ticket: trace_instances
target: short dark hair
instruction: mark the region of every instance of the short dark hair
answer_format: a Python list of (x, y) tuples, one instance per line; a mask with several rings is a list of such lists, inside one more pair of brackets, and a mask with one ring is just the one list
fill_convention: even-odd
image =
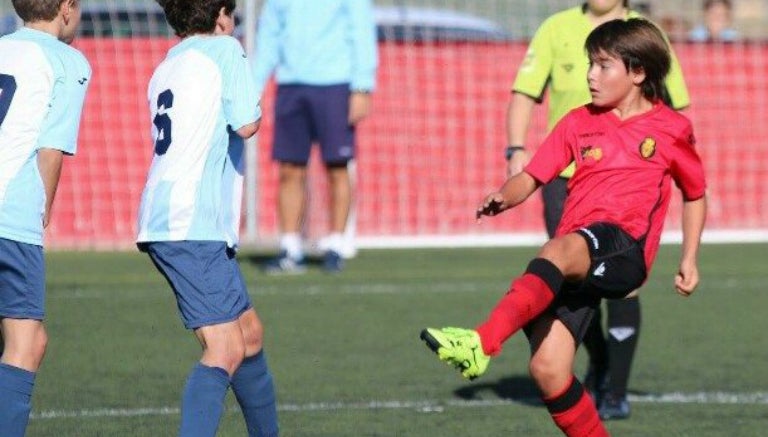
[(729, 0), (705, 0), (703, 4), (703, 8), (705, 11), (718, 4), (722, 4), (723, 5), (728, 9), (732, 9), (732, 2)]
[(658, 100), (663, 94), (663, 82), (670, 69), (671, 63), (671, 58), (668, 44), (661, 31), (650, 21), (640, 18), (635, 18), (624, 21), (619, 19), (606, 22), (597, 27), (591, 32), (586, 41), (585, 48), (591, 61), (602, 52), (621, 59), (628, 71), (642, 69), (646, 77), (641, 85), (642, 95), (651, 100)]
[(51, 21), (55, 19), (62, 4), (66, 2), (71, 2), (75, 4), (80, 0), (12, 0), (13, 7), (17, 14), (24, 22), (47, 21)]
[(199, 33), (210, 33), (215, 30), (216, 22), (220, 11), (223, 7), (227, 15), (232, 13), (236, 6), (236, 0), (156, 0), (163, 9), (168, 22), (174, 30), (176, 35), (182, 38)]

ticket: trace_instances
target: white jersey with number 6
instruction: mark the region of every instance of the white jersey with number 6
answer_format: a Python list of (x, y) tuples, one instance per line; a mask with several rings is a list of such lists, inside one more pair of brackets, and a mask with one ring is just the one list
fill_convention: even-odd
[(171, 48), (165, 60), (156, 68), (148, 88), (154, 155), (140, 205), (138, 242), (175, 241), (187, 240), (224, 241), (232, 248), (238, 243), (244, 160), (243, 142), (234, 131), (259, 119), (261, 115), (258, 96), (248, 61), (239, 42), (230, 36), (190, 36)]

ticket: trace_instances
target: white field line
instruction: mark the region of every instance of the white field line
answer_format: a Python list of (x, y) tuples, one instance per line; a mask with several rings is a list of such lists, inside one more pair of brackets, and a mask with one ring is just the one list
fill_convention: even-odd
[[(410, 409), (422, 412), (442, 412), (446, 407), (457, 408), (474, 408), (507, 406), (519, 403), (535, 403), (540, 402), (538, 398), (509, 400), (500, 399), (490, 400), (459, 400), (453, 399), (440, 401), (434, 400), (408, 401), (328, 402), (297, 404), (278, 404), (278, 411), (291, 412), (331, 412), (349, 410), (387, 410)], [(727, 404), (750, 405), (768, 405), (768, 392), (740, 393), (716, 392), (703, 392), (693, 393), (674, 392), (670, 393), (645, 395), (629, 395), (629, 400), (634, 403), (665, 404)], [(110, 408), (71, 410), (49, 410), (31, 413), (31, 420), (70, 418), (95, 418), (178, 415), (180, 411), (178, 407), (148, 407), (144, 408)]]
[[(507, 279), (494, 280), (484, 279), (473, 281), (431, 281), (427, 283), (406, 286), (401, 284), (389, 282), (366, 282), (341, 284), (330, 289), (326, 286), (316, 285), (309, 285), (298, 287), (290, 287), (278, 284), (258, 285), (250, 287), (249, 292), (254, 297), (269, 295), (367, 295), (429, 293), (470, 293), (488, 291), (500, 291), (509, 284)], [(706, 282), (701, 284), (698, 294), (713, 290), (718, 291), (748, 287), (757, 288), (765, 285), (765, 278), (744, 279), (735, 278), (708, 278)], [(90, 289), (77, 289), (48, 294), (47, 299), (58, 300), (103, 299), (116, 299), (115, 289)], [(130, 290), (130, 293), (119, 294), (119, 298), (125, 300), (140, 300), (148, 298), (166, 298), (170, 290), (165, 288), (156, 289)], [(643, 289), (673, 293), (672, 276), (652, 278), (644, 285)]]

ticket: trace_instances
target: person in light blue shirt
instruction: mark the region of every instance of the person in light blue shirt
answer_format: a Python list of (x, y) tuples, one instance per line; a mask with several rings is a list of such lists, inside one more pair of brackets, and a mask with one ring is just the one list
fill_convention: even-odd
[(0, 433), (5, 437), (23, 436), (27, 426), (36, 374), (46, 350), (47, 336), (43, 323), (44, 317), (45, 278), (43, 250), (43, 233), (50, 221), (51, 211), (63, 164), (63, 157), (76, 154), (80, 120), (86, 92), (91, 76), (91, 68), (82, 54), (70, 46), (80, 21), (79, 0), (15, 0), (13, 4), (16, 12), (24, 22), (24, 27), (0, 39), (0, 322), (4, 346), (0, 360)]
[(330, 190), (330, 233), (324, 240), (325, 251), (323, 265), (327, 272), (339, 272), (343, 267), (343, 257), (351, 253), (343, 235), (348, 221), (353, 192), (348, 163), (355, 158), (355, 126), (369, 114), (377, 66), (376, 33), (371, 0), (266, 0), (259, 20), (254, 71), (258, 89), (262, 93), (273, 72), (278, 86), (275, 108), (275, 125), (272, 158), (279, 163), (278, 218), (281, 234), (279, 255), (264, 266), (269, 273), (299, 273), (305, 270), (301, 233), (306, 196), (307, 165), (313, 141), (319, 143), (323, 160), (328, 171)]
[(261, 112), (251, 67), (240, 43), (230, 36), (234, 30), (235, 0), (158, 0), (170, 25), (182, 40), (170, 49), (166, 57), (154, 71), (148, 87), (148, 100), (152, 124), (153, 156), (139, 210), (138, 247), (146, 253), (173, 289), (184, 326), (193, 331), (203, 349), (202, 356), (189, 373), (182, 397), (180, 436), (215, 436), (224, 408), (224, 397), (231, 386), (244, 416), (249, 436), (270, 437), (279, 435), (274, 387), (262, 345), (263, 326), (252, 305), (235, 256), (238, 241), (244, 162), (244, 140), (254, 135), (259, 127)]
[(688, 37), (690, 41), (699, 42), (733, 42), (740, 39), (740, 35), (738, 31), (732, 27), (732, 22), (733, 18), (732, 13), (733, 6), (730, 0), (705, 0), (703, 6), (704, 22), (691, 30)]

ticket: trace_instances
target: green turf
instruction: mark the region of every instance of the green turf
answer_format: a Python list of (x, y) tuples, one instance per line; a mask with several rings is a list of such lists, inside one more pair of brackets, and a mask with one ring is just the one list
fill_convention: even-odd
[[(513, 337), (500, 357), (493, 360), (487, 374), (474, 382), (465, 382), (454, 370), (439, 362), (417, 338), (422, 326), (473, 325), (480, 320), (535, 251), (531, 248), (363, 251), (340, 276), (325, 275), (315, 265), (306, 276), (269, 278), (257, 271), (255, 255), (242, 255), (241, 264), (256, 306), (266, 325), (266, 347), (277, 385), (283, 436), (380, 436), (505, 435), (558, 436), (526, 375), (527, 346), (522, 338)], [(170, 290), (145, 257), (137, 253), (49, 253), (48, 258), (48, 312), (49, 348), (35, 392), (29, 436), (173, 436), (178, 422), (177, 407), (186, 374), (200, 353), (192, 336), (181, 327)], [(765, 286), (768, 275), (763, 267), (768, 245), (705, 245), (701, 255), (702, 285), (695, 296), (685, 300), (670, 289), (679, 249), (675, 246), (663, 246), (653, 275), (642, 294), (644, 329), (630, 387), (633, 395), (681, 393), (688, 396), (688, 403), (634, 402), (632, 419), (607, 425), (616, 436), (763, 436), (768, 418), (768, 383), (764, 371), (768, 360)], [(231, 395), (219, 436), (244, 436), (242, 419)], [(690, 403), (692, 394), (720, 392), (736, 395), (732, 404)], [(121, 409), (131, 416), (117, 416), (108, 409)], [(584, 356), (580, 356), (577, 372), (584, 372)], [(66, 417), (45, 418), (53, 413)]]

